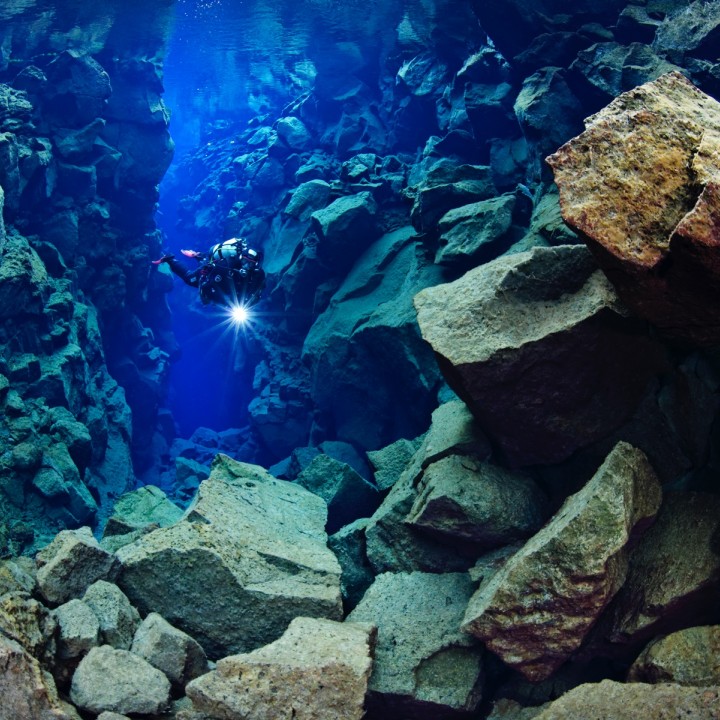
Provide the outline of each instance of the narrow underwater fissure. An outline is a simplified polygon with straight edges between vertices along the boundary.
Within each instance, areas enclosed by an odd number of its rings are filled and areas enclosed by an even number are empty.
[[[636,717],[667,707],[709,718],[720,702],[720,677],[708,677],[720,636],[720,403],[716,193],[703,191],[663,274],[648,272],[631,257],[617,265],[617,232],[647,217],[612,186],[612,171],[654,192],[651,206],[663,214],[682,193],[696,195],[670,161],[705,127],[706,167],[689,180],[719,176],[720,71],[708,51],[719,37],[720,3],[683,0],[588,2],[560,12],[554,0],[460,3],[453,0],[156,0],[9,0],[0,10],[0,717],[98,718],[105,711],[171,720],[336,715],[348,720],[583,716]],[[191,266],[197,260],[183,255],[240,236],[262,253],[267,285],[250,324],[240,329],[159,261],[167,252]],[[628,107],[641,121],[651,153],[627,152]],[[564,222],[580,209],[590,219],[581,238]],[[588,592],[588,577],[604,592],[601,604]]]

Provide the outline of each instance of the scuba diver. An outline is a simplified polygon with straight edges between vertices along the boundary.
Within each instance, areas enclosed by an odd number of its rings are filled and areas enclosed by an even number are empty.
[[[247,309],[259,301],[265,285],[265,273],[261,266],[262,254],[248,246],[247,242],[241,238],[232,238],[214,246],[206,253],[190,250],[181,250],[182,254],[199,262],[197,269],[191,270],[177,260],[173,254],[167,254],[151,263],[157,265],[167,263],[171,271],[189,285],[198,288],[202,304],[214,303],[228,306],[239,305]]]

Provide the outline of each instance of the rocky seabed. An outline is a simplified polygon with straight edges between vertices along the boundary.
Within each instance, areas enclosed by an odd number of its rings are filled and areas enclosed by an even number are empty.
[[[208,244],[219,235],[242,235],[264,250],[269,281],[264,306],[275,318],[247,342],[245,361],[255,367],[246,427],[177,438],[164,401],[175,348],[166,300],[171,278],[148,264],[164,243],[153,219],[158,187],[173,154],[160,72],[172,3],[142,10],[145,24],[104,2],[86,16],[55,10],[38,33],[35,3],[9,10],[0,60],[0,407],[0,719],[353,720],[632,718],[720,719],[720,420],[720,224],[719,2],[584,3],[558,14],[553,3],[510,0],[495,6],[405,16],[383,49],[340,44],[304,79],[275,64],[262,77],[273,84],[247,124],[214,123],[200,150],[171,171],[180,231]]]

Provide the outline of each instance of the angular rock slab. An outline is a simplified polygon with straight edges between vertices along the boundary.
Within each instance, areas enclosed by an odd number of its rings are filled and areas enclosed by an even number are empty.
[[[472,270],[455,282],[425,289],[414,297],[421,333],[435,351],[440,368],[452,389],[468,404],[484,432],[498,444],[508,461],[515,465],[561,462],[578,449],[610,433],[629,417],[639,401],[649,378],[656,372],[662,356],[660,347],[648,338],[641,323],[628,318],[613,289],[584,246],[561,246],[552,248],[539,247],[527,252],[503,257]]]
[[[369,702],[378,717],[388,717],[439,718],[447,714],[476,711],[481,699],[483,672],[483,651],[480,645],[459,630],[462,617],[473,588],[470,578],[464,573],[442,574],[414,572],[410,573],[386,573],[379,576],[358,605],[348,617],[348,621],[373,623],[379,628],[374,666],[369,686]]]
[[[217,669],[191,682],[186,689],[195,709],[211,717],[221,717],[227,720],[337,720],[360,720],[364,715],[364,701],[372,664],[372,651],[375,633],[373,626],[359,623],[340,623],[328,620],[299,617],[292,622],[283,636],[271,644],[247,654],[226,657],[217,663]]]
[[[620,297],[635,314],[652,322],[670,339],[706,346],[720,342],[720,321],[715,310],[720,300],[720,103],[698,90],[681,73],[671,72],[619,96],[607,107],[586,121],[586,130],[546,159],[554,171],[565,221],[584,238],[617,290]]]
[[[593,633],[592,645],[608,643],[611,655],[637,652],[641,645],[658,635],[701,623],[713,622],[720,602],[720,556],[717,551],[717,539],[720,535],[720,496],[708,493],[667,493],[654,524],[643,537],[631,554],[627,581]]]
[[[340,565],[325,543],[326,504],[321,498],[294,484],[276,479],[260,467],[236,462],[221,454],[214,461],[210,478],[202,483],[185,518],[171,527],[158,529],[117,552],[122,565],[118,584],[141,613],[155,612],[197,640],[211,659],[253,649],[279,638],[293,618],[300,615],[341,618]]]
[[[450,401],[436,408],[432,414],[432,422],[419,447],[379,508],[370,519],[365,531],[367,543],[367,557],[376,573],[421,571],[445,573],[469,569],[477,553],[458,552],[417,529],[404,521],[418,498],[416,487],[426,467],[452,454],[486,458],[490,453],[489,443],[465,404],[460,401]]]
[[[347,464],[321,453],[297,476],[295,482],[326,501],[328,508],[327,532],[331,534],[353,521],[362,518],[371,516],[380,504],[380,496],[377,488],[368,482]]]
[[[160,712],[167,706],[170,694],[170,683],[163,673],[150,665],[146,660],[126,650],[117,650],[108,646],[95,647],[83,658],[73,676],[70,694],[73,703],[81,709],[96,713],[108,711],[124,714],[151,714]]]
[[[88,588],[83,597],[83,601],[88,605],[99,620],[103,644],[109,645],[117,649],[130,649],[135,631],[140,623],[140,615],[117,585],[100,580]]]
[[[59,699],[56,686],[50,675],[44,672],[36,659],[30,655],[16,642],[0,634],[0,717],[4,720],[81,720],[73,707]]]
[[[464,629],[484,641],[487,647],[530,681],[540,681],[548,678],[578,649],[590,629],[625,581],[628,563],[627,544],[631,535],[638,532],[653,519],[660,505],[661,487],[643,452],[619,442],[587,485],[577,493],[569,497],[554,517],[474,594],[466,611]]]
[[[56,608],[53,612],[59,627],[59,658],[64,659],[75,658],[84,655],[92,648],[100,645],[100,624],[98,618],[87,604],[78,599],[73,599]]]
[[[699,687],[720,686],[720,626],[700,626],[678,631],[651,643],[638,657],[628,672],[628,681],[633,682],[664,683],[674,683]]]
[[[715,720],[720,702],[720,687],[692,688],[673,684],[651,685],[636,683],[625,684],[607,680],[594,684],[584,684],[573,689],[553,702],[537,716],[535,720],[577,720],[581,718],[592,718],[596,720],[615,720],[637,718],[645,720],[662,720],[685,717],[695,720]]]
[[[150,613],[138,628],[132,643],[132,652],[142,657],[155,667],[163,672],[174,685],[183,686],[189,681],[207,672],[208,664],[206,656],[200,645],[191,637],[171,625],[156,613]]]
[[[479,550],[494,549],[529,537],[540,528],[546,518],[547,499],[539,488],[530,478],[507,471],[501,467],[453,454],[434,463],[425,470],[418,486],[418,495],[405,522],[439,537],[449,543],[467,543]]]
[[[114,556],[102,549],[93,536],[89,528],[82,528],[78,530],[68,530],[60,532],[51,543],[40,551],[36,558],[38,566],[37,579],[38,588],[44,599],[51,603],[60,604],[72,598],[81,596],[89,586],[99,579],[112,578],[116,568],[116,561]]]

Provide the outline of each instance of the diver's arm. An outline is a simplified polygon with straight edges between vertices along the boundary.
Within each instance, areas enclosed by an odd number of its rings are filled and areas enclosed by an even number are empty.
[[[185,266],[173,257],[168,257],[165,261],[168,265],[171,271],[188,285],[197,288],[199,283],[198,271],[196,270],[191,271]]]

